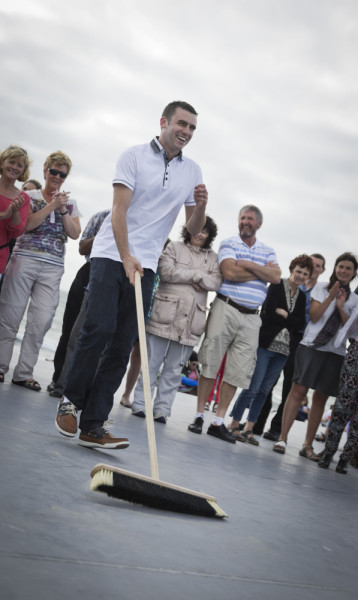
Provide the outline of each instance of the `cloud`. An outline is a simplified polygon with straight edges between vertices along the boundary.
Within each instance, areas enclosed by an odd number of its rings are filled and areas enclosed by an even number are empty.
[[[354,0],[250,0],[223,1],[216,5],[200,0],[169,5],[163,0],[120,2],[113,0],[77,0],[65,9],[53,0],[23,0],[1,7],[2,101],[2,147],[16,142],[27,148],[33,160],[32,176],[42,180],[42,162],[51,151],[59,148],[69,154],[75,165],[66,186],[78,201],[83,217],[83,228],[92,214],[110,205],[112,196],[111,182],[116,158],[128,146],[150,140],[159,130],[159,117],[164,104],[174,99],[187,99],[199,111],[198,130],[185,152],[201,165],[210,195],[208,212],[219,223],[219,240],[235,233],[238,208],[247,201],[260,205],[265,216],[260,238],[275,247],[285,269],[293,256],[305,251],[319,251],[326,255],[328,273],[336,256],[346,249],[356,251],[358,112],[358,85],[356,74],[358,8]],[[69,242],[63,286],[68,287],[82,259],[77,255],[77,243]],[[177,237],[183,218],[182,212],[171,236]]]

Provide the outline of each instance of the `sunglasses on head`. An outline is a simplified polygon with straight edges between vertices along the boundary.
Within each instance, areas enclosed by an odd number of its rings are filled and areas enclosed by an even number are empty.
[[[18,146],[12,145],[8,147],[8,150],[12,150],[17,149],[21,150],[21,152],[23,152],[27,157],[27,151],[24,149]]]
[[[53,176],[55,176],[59,175],[61,179],[65,179],[66,178],[68,174],[56,169],[52,168],[47,168],[48,172]]]

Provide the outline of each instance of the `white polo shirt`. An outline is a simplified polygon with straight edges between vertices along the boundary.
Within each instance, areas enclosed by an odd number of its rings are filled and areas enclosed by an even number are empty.
[[[165,152],[158,140],[154,139],[151,143],[132,147],[126,150],[119,159],[116,166],[113,184],[118,183],[125,185],[134,192],[127,213],[127,224],[130,255],[139,259],[143,268],[148,268],[156,271],[159,257],[177,216],[182,206],[195,206],[193,193],[194,187],[202,182],[202,176],[200,168],[195,162],[181,154],[168,162]],[[117,246],[114,238],[110,213],[104,222],[94,241],[91,257],[109,258],[117,261],[121,261]]]

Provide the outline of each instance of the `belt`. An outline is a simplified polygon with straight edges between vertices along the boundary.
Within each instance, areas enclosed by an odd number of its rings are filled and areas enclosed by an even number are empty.
[[[240,305],[235,302],[228,297],[219,293],[217,293],[217,297],[223,301],[227,304],[235,308],[240,312],[246,314],[258,314],[258,309],[251,309]]]

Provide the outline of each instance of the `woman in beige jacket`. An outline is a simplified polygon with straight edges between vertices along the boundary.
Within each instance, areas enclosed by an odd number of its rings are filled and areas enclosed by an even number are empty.
[[[221,286],[221,275],[217,260],[217,254],[211,249],[211,245],[217,234],[217,226],[211,218],[207,217],[205,225],[201,233],[192,237],[184,226],[181,234],[184,241],[170,242],[160,257],[158,268],[160,282],[154,300],[150,317],[146,326],[146,332],[151,390],[152,397],[162,363],[163,365],[157,387],[153,410],[155,420],[164,424],[170,413],[181,378],[181,370],[191,354],[193,347],[197,345],[205,328],[207,295],[209,291],[216,291]],[[142,378],[140,377],[136,386],[132,406],[132,414],[145,418],[145,407]]]

